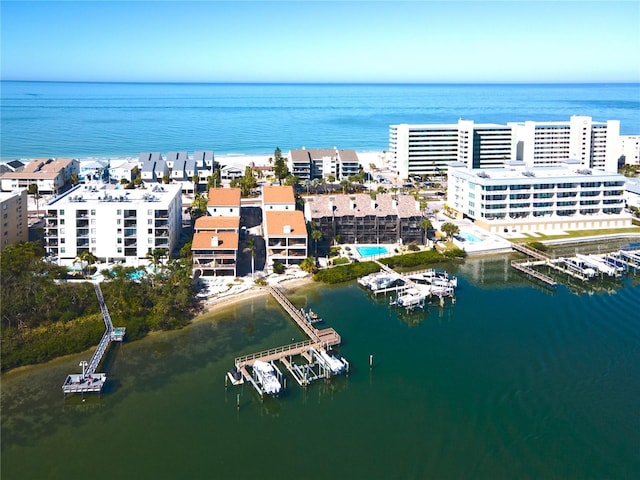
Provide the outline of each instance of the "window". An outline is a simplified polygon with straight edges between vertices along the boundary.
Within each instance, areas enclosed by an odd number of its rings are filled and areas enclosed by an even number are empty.
[[[91,211],[90,209],[90,213],[91,215],[95,215],[96,213],[95,209],[92,209]]]
[[[122,210],[121,209],[117,209],[117,215],[121,215],[122,214]]]
[[[61,253],[66,253],[66,247],[61,247],[60,250]]]

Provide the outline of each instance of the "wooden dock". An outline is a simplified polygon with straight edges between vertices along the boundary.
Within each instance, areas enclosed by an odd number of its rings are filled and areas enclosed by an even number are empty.
[[[305,387],[312,381],[321,378],[327,378],[332,374],[329,370],[314,361],[314,352],[322,351],[326,353],[328,349],[341,343],[341,337],[332,327],[320,330],[314,327],[305,317],[303,313],[291,303],[280,288],[269,285],[268,289],[270,293],[309,338],[309,340],[298,342],[235,358],[235,367],[241,374],[244,380],[252,384],[261,396],[263,395],[261,387],[252,376],[248,370],[256,361],[271,362],[280,361],[287,369],[299,385]],[[298,365],[291,359],[296,356],[302,356],[310,363]]]
[[[63,394],[72,393],[76,393],[101,392],[107,378],[105,373],[95,373],[108,347],[112,341],[122,341],[126,331],[125,327],[119,327],[114,329],[112,321],[101,290],[100,286],[98,282],[94,282],[94,286],[105,325],[105,331],[95,352],[89,362],[81,362],[80,365],[83,369],[82,374],[69,374],[62,386]]]

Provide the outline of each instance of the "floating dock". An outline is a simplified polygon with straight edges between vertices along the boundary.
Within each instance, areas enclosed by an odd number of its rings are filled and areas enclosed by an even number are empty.
[[[69,374],[62,386],[63,394],[74,393],[88,393],[95,392],[100,393],[106,382],[107,377],[105,373],[95,373],[109,345],[113,341],[123,341],[126,331],[125,327],[114,327],[103,296],[99,283],[95,281],[94,286],[105,325],[105,331],[97,348],[89,362],[83,361],[79,364],[82,368],[82,374]]]
[[[341,337],[332,327],[320,330],[314,327],[311,316],[303,309],[298,309],[289,301],[284,293],[280,288],[273,286],[268,286],[269,292],[284,309],[309,338],[309,340],[290,344],[259,352],[237,357],[234,362],[235,368],[228,373],[225,382],[230,379],[233,385],[249,382],[262,397],[267,393],[258,376],[253,373],[253,366],[255,362],[263,362],[270,363],[279,373],[279,379],[283,379],[282,375],[275,365],[277,360],[289,371],[291,375],[300,386],[305,387],[315,380],[343,373],[349,371],[349,363],[344,359],[336,355],[331,354],[331,348],[340,345]],[[294,363],[294,357],[301,357],[306,363]]]
[[[526,261],[512,261],[510,266],[553,287],[557,284],[553,278],[540,272],[532,267],[544,266],[577,279],[585,281],[595,278],[609,277],[616,278],[629,271],[637,272],[640,268],[640,254],[634,251],[621,250],[617,252],[600,255],[589,255],[577,254],[573,257],[563,257],[553,258],[548,254],[532,248],[525,244],[513,243],[513,249],[528,256]]]
[[[390,305],[405,308],[409,310],[425,307],[427,299],[435,296],[440,299],[440,305],[444,305],[444,299],[450,296],[455,303],[455,289],[457,285],[457,277],[449,276],[447,272],[428,269],[400,274],[386,265],[374,260],[381,268],[381,272],[362,277],[358,280],[359,285],[365,287],[375,295],[394,292],[398,294],[396,300],[392,299]]]

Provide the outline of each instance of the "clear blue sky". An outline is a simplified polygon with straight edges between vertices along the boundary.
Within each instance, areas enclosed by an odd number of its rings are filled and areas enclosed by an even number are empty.
[[[2,80],[251,82],[640,82],[640,1],[633,1],[443,1],[357,1],[353,2],[271,1],[198,1],[192,2],[148,1],[33,2],[1,0],[1,76]]]

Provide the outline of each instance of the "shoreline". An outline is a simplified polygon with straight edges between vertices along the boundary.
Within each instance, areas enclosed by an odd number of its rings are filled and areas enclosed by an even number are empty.
[[[251,286],[248,289],[238,293],[223,295],[206,299],[203,306],[203,311],[197,315],[192,319],[192,323],[208,319],[235,305],[255,299],[269,294],[268,290],[263,286]],[[316,283],[310,275],[299,278],[287,278],[274,282],[287,290],[291,290],[309,286]]]
[[[116,153],[112,154],[52,154],[48,155],[32,156],[22,156],[0,157],[0,163],[6,163],[15,160],[30,162],[36,159],[45,158],[70,158],[75,159],[81,162],[88,161],[108,161],[112,162],[131,161],[137,161],[139,154]],[[214,150],[214,158],[216,162],[226,165],[234,165],[238,164],[247,165],[252,162],[257,166],[270,166],[269,159],[274,157],[275,147],[273,152],[258,152],[254,153],[232,152],[218,153]],[[372,163],[376,164],[377,168],[384,166],[387,154],[387,150],[376,148],[368,149],[350,149],[355,151],[358,156],[360,163],[365,167]],[[299,149],[301,147],[292,147],[286,150],[282,150],[282,156],[286,159],[289,150]],[[164,157],[169,152],[160,152]],[[193,155],[193,152],[187,151],[187,154]],[[312,148],[326,148],[324,147],[309,147]],[[157,151],[151,149],[148,151]]]

